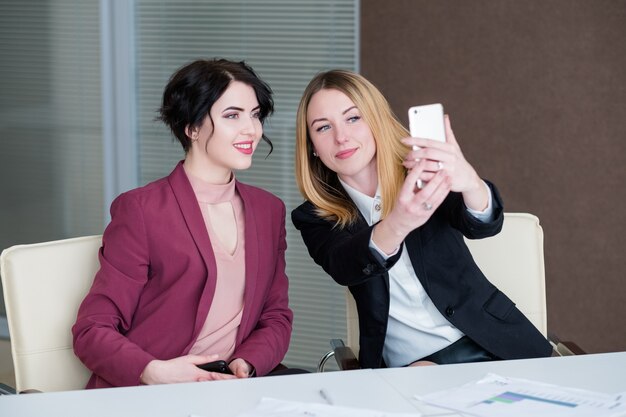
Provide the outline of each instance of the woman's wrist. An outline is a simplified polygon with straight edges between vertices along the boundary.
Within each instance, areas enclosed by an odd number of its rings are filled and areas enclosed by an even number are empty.
[[[155,359],[149,362],[146,366],[142,372],[140,376],[140,383],[144,385],[151,385],[155,383],[155,379],[153,377],[155,369],[158,367],[158,363],[159,361]]]
[[[481,178],[476,174],[475,179],[471,182],[474,184],[467,190],[462,192],[464,202],[467,207],[473,210],[477,211],[481,211],[485,210],[488,206],[489,200],[489,193],[488,189]]]
[[[388,217],[375,225],[372,231],[372,236],[371,238],[373,243],[388,256],[394,254],[402,243],[407,234],[403,232],[394,224],[393,220]]]

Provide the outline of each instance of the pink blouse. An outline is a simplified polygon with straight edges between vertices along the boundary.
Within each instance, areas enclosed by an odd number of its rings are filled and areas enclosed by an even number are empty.
[[[244,218],[243,204],[241,198],[235,191],[235,182],[234,177],[229,183],[222,185],[212,184],[187,174],[200,206],[203,217],[212,246],[217,266],[217,277],[215,293],[205,323],[189,353],[194,354],[218,354],[220,359],[229,360],[235,348],[236,335],[242,318],[244,289],[245,283]],[[211,218],[210,213],[211,205],[229,202],[233,208],[237,231],[237,241],[235,249],[232,254],[224,247],[213,229],[212,222],[220,222],[218,218]]]

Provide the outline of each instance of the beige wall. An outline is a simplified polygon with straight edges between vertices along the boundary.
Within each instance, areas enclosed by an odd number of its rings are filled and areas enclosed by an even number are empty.
[[[487,1],[417,0],[361,0],[361,72],[382,90],[401,119],[406,123],[406,110],[410,105],[442,102],[450,115],[454,130],[467,158],[483,177],[493,180],[500,187],[507,211],[531,212],[539,217],[544,228],[549,319],[549,329],[563,338],[574,340],[589,352],[626,350],[626,197],[626,1],[514,0]]]

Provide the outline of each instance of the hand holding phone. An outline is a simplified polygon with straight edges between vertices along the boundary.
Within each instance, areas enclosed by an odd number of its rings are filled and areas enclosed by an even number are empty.
[[[227,363],[223,360],[214,361],[196,366],[208,372],[214,372],[226,374],[233,374]]]
[[[410,133],[412,137],[415,137],[440,141],[445,143],[445,127],[443,107],[439,102],[434,104],[415,106],[411,107],[408,112]],[[418,189],[422,189],[425,183],[420,179],[418,179],[416,185]],[[412,150],[415,151],[419,150],[418,145],[413,145]]]
[[[411,107],[408,112],[410,132],[411,136],[421,138],[435,140],[442,142],[446,142],[444,116],[443,106],[439,103],[426,105],[416,106]]]

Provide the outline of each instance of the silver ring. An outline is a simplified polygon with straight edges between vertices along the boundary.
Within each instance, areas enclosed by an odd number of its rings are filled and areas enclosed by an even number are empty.
[[[422,205],[424,209],[424,210],[429,211],[433,208],[432,204],[428,202],[424,202],[423,204],[422,202]]]
[[[442,170],[444,166],[442,162],[439,161],[437,162],[438,170]]]

